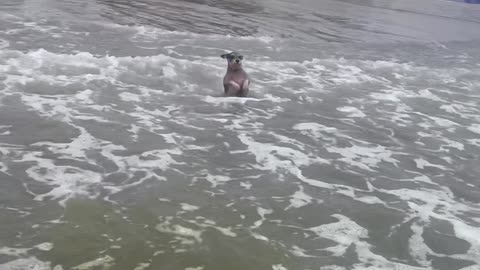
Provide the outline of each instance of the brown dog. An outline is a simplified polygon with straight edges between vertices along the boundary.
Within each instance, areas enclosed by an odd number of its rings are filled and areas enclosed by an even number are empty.
[[[223,80],[224,90],[225,95],[228,96],[246,97],[248,95],[250,82],[247,74],[242,67],[243,56],[235,52],[230,53],[221,55],[222,58],[227,59],[228,64],[226,73]]]

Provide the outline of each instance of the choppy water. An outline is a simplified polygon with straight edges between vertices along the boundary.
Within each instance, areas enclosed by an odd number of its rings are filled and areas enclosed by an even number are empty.
[[[0,269],[61,269],[170,270],[261,269],[284,270],[409,269],[480,270],[480,5],[438,0],[412,1],[240,0],[138,0],[3,0],[0,4]],[[222,98],[222,79],[226,65],[219,55],[237,49],[246,56],[245,68],[252,78],[250,98]]]

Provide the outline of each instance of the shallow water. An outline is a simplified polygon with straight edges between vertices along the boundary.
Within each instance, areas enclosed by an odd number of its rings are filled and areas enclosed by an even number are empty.
[[[27,269],[95,269],[164,270],[267,269],[280,270],[409,269],[474,270],[480,268],[480,6],[459,1],[421,1],[207,0],[168,1],[164,0],[67,0],[4,0],[0,5],[0,270]],[[252,79],[250,98],[223,98],[221,81],[226,65],[219,55],[234,49],[245,55],[244,67]]]

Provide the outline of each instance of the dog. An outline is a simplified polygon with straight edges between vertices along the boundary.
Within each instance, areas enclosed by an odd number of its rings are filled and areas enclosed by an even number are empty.
[[[224,94],[227,96],[246,97],[249,92],[249,85],[250,83],[248,75],[242,67],[242,61],[244,57],[240,54],[236,52],[229,52],[231,53],[223,54],[220,56],[228,61],[227,70],[225,75],[223,79],[224,90]]]

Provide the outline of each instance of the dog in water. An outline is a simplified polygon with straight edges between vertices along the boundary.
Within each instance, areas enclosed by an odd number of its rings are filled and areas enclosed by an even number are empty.
[[[225,95],[228,96],[247,97],[249,90],[249,78],[247,74],[242,67],[242,61],[244,57],[240,54],[236,52],[232,52],[230,53],[221,55],[222,59],[226,59],[228,64],[226,73],[223,80],[224,90]]]

